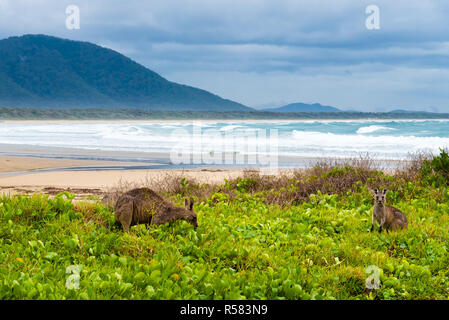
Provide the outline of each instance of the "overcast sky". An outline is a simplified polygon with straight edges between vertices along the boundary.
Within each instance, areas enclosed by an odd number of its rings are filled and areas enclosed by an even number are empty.
[[[58,0],[0,0],[0,38],[28,34],[45,34],[77,40],[88,41],[116,50],[160,74],[169,80],[202,88],[252,107],[272,107],[294,102],[319,103],[346,109],[369,111],[385,111],[393,109],[427,110],[449,112],[449,1],[443,0],[185,0],[130,0],[122,1],[106,0],[72,1]],[[380,8],[380,30],[368,30],[364,24],[368,16],[365,12],[366,6],[374,4]],[[80,30],[66,29],[66,8],[69,4],[80,7]]]

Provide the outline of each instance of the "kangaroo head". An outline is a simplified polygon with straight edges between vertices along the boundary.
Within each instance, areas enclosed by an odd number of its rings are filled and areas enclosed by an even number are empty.
[[[185,199],[185,209],[187,210],[187,214],[186,221],[187,221],[192,224],[195,228],[198,227],[197,218],[197,216],[193,209],[194,201],[191,197],[188,201],[188,199]]]
[[[384,189],[381,193],[378,189],[374,189],[373,192],[374,196],[375,204],[379,205],[383,205],[386,201],[386,195],[388,190],[386,189]]]
[[[116,214],[123,215],[131,215],[132,217],[133,211],[133,198],[129,196],[126,195],[126,196],[121,197],[117,202],[115,206],[115,210]]]

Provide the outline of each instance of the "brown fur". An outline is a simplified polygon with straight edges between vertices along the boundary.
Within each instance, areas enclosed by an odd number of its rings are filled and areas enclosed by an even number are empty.
[[[375,203],[373,209],[372,220],[372,224],[371,231],[374,231],[375,220],[379,225],[379,232],[383,232],[382,231],[384,227],[387,231],[394,230],[401,228],[408,228],[408,222],[406,216],[398,209],[394,207],[385,205],[386,199],[387,190],[385,189],[381,193],[377,188],[373,191]]]
[[[115,208],[115,219],[122,225],[124,232],[129,232],[129,228],[134,225],[143,224],[159,225],[181,219],[185,220],[197,228],[197,217],[193,209],[193,200],[189,201],[185,200],[185,208],[177,207],[166,201],[151,189],[145,188],[140,188],[138,189],[134,189],[122,195],[117,201]]]

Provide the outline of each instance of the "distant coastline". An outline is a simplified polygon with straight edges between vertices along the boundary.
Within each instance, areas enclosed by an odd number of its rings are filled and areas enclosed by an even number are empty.
[[[58,119],[8,119],[4,120],[0,118],[0,124],[68,124],[85,123],[98,124],[113,123],[146,124],[164,123],[193,122],[200,122],[205,124],[218,122],[227,123],[234,123],[237,121],[243,121],[248,124],[265,123],[269,123],[273,121],[280,123],[307,123],[319,121],[320,122],[333,122],[337,123],[352,122],[384,122],[389,120],[401,122],[445,121],[449,120],[449,118],[392,118],[384,119],[380,118],[340,119],[325,118],[289,119],[243,119],[239,118],[231,119],[198,119],[194,118],[178,119],[159,119],[155,118],[151,119],[114,119],[110,120],[106,119],[72,119],[68,120]]]
[[[247,111],[172,111],[129,109],[92,109],[88,108],[82,109],[52,109],[30,108],[0,107],[0,121],[11,120],[102,120],[106,121],[115,120],[212,120],[391,120],[428,120],[449,119],[449,113],[440,113],[418,112],[401,113],[381,112],[377,113],[369,112],[287,112]]]

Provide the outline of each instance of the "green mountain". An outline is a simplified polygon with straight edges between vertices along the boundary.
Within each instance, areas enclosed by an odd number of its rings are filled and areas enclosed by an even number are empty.
[[[11,37],[0,41],[0,106],[47,108],[125,108],[161,110],[203,110],[226,111],[251,111],[252,109],[243,105],[220,97],[204,90],[171,82],[152,71],[115,51],[86,42],[73,41],[42,35],[27,35],[19,37]]]
[[[293,103],[278,108],[266,109],[262,110],[264,111],[275,112],[341,112],[343,111],[334,107],[326,106],[324,106],[318,103],[313,104],[297,103]]]

